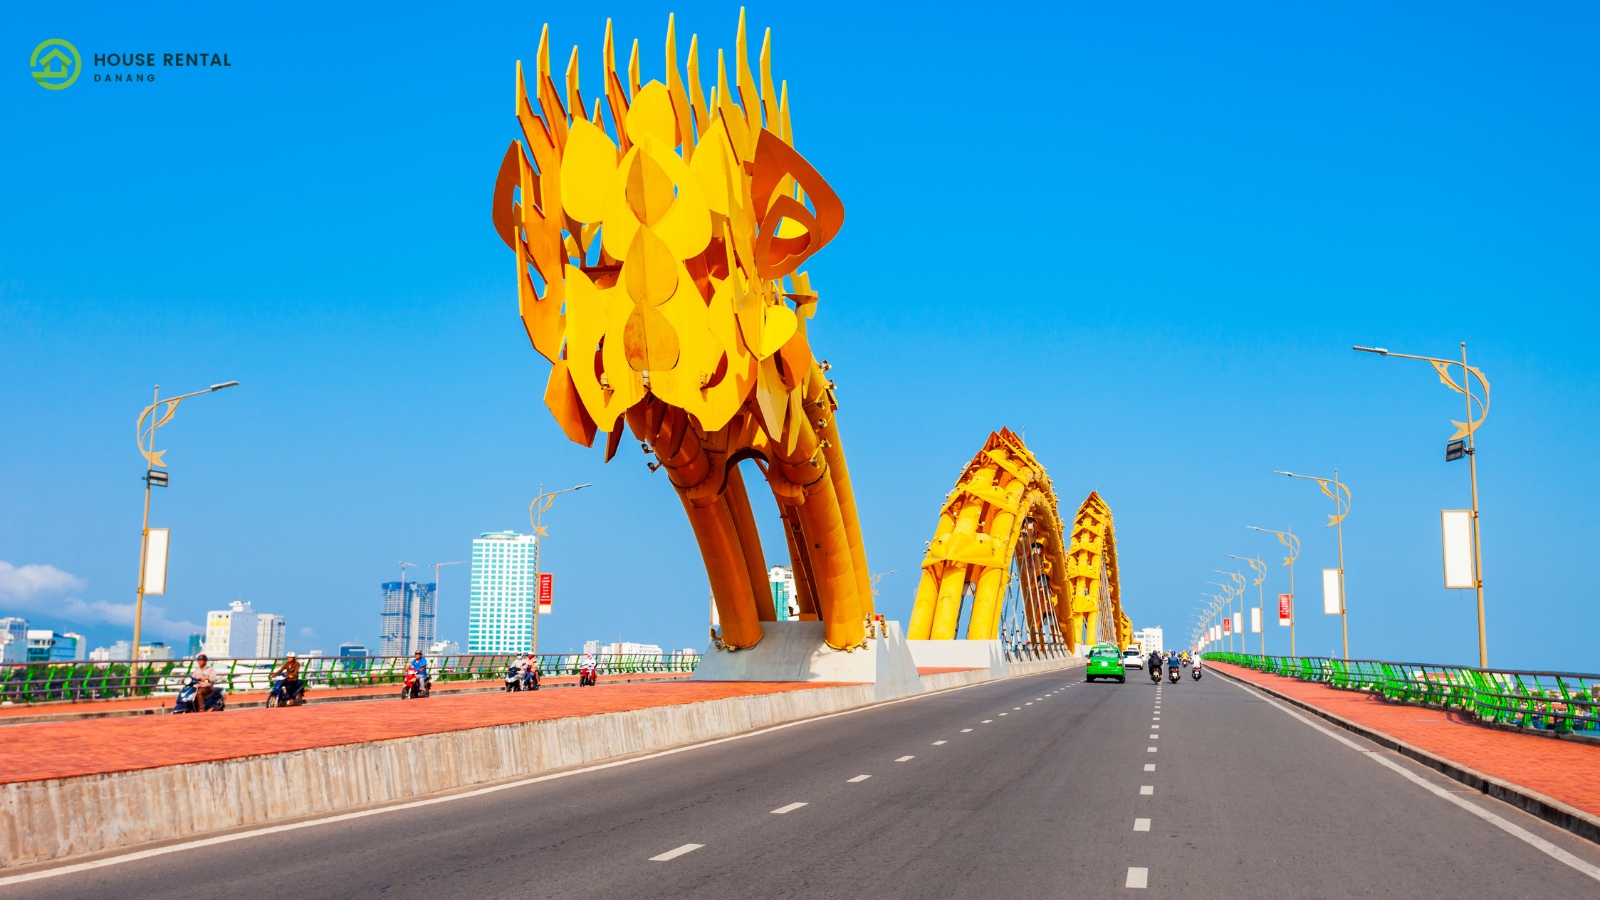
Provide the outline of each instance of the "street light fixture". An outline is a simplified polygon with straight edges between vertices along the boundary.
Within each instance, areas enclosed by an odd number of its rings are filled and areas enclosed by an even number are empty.
[[[547,530],[542,524],[542,515],[553,506],[555,496],[576,491],[592,486],[589,482],[568,488],[546,493],[541,483],[539,493],[529,505],[530,523],[533,529],[534,543],[534,588],[538,592],[540,581],[540,555],[543,539],[547,534]],[[537,657],[537,617],[539,613],[539,604],[536,593],[530,614],[530,625],[531,653]]]
[[[1337,531],[1338,553],[1338,594],[1344,659],[1349,660],[1346,592],[1342,540],[1342,522],[1351,509],[1351,493],[1348,486],[1338,481],[1338,471],[1335,467],[1332,479],[1298,474],[1274,469],[1274,474],[1317,482],[1323,494],[1336,501],[1336,513],[1329,516],[1327,527],[1335,527]]]
[[[161,398],[159,385],[155,386],[152,404],[142,410],[136,422],[136,443],[147,464],[147,472],[143,478],[146,482],[141,539],[141,553],[131,656],[135,664],[129,668],[131,676],[139,657],[139,648],[142,637],[142,615],[143,599],[146,593],[165,593],[166,543],[163,538],[158,547],[161,577],[154,590],[147,590],[146,579],[151,563],[151,531],[149,524],[151,490],[153,486],[167,487],[169,478],[163,456],[166,450],[156,451],[155,446],[156,433],[159,428],[171,421],[181,400],[239,385],[236,380],[213,385],[205,390],[192,392],[174,397]]]
[[[1289,623],[1291,630],[1291,657],[1296,656],[1295,625],[1295,610],[1294,563],[1300,553],[1300,542],[1298,537],[1292,534],[1292,527],[1284,531],[1279,531],[1251,526],[1245,526],[1249,529],[1274,534],[1277,538],[1289,551],[1290,556],[1286,557],[1283,564],[1289,567],[1290,592]]]
[[[1258,588],[1258,603],[1257,622],[1251,623],[1259,627],[1261,636],[1261,654],[1265,656],[1265,644],[1264,639],[1266,631],[1264,612],[1264,589],[1263,585],[1267,574],[1267,568],[1264,562],[1258,558],[1252,558],[1242,557],[1230,554],[1224,554],[1229,557],[1247,562],[1252,568],[1255,579],[1254,583]]]
[[[1475,432],[1486,420],[1490,399],[1490,386],[1480,369],[1468,365],[1465,342],[1460,342],[1461,357],[1460,361],[1391,352],[1385,348],[1352,347],[1354,350],[1399,358],[1426,361],[1434,368],[1443,384],[1464,396],[1466,422],[1451,421],[1458,428],[1446,444],[1446,461],[1454,461],[1465,456],[1469,461],[1469,475],[1471,487],[1471,529],[1473,565],[1472,580],[1476,592],[1480,667],[1487,667],[1486,626],[1481,568],[1482,560],[1475,454]],[[1475,376],[1482,389],[1482,398],[1473,393],[1471,381]],[[1450,371],[1453,366],[1460,366],[1461,376],[1459,383]],[[1477,403],[1478,418],[1474,419],[1474,402]]]

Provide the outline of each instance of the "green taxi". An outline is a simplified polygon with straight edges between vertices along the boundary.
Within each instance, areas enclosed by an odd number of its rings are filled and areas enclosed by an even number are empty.
[[[1122,654],[1114,645],[1102,643],[1093,646],[1089,651],[1086,672],[1086,681],[1092,682],[1100,678],[1114,679],[1120,683],[1125,683],[1125,672]]]

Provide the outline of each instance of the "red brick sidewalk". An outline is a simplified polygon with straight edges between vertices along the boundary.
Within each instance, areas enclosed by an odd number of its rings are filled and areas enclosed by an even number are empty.
[[[1547,796],[1593,815],[1600,815],[1600,748],[1583,743],[1516,733],[1476,724],[1470,715],[1393,702],[1378,695],[1335,688],[1222,663],[1206,663],[1210,667],[1277,692],[1476,771]]]
[[[0,707],[0,725],[5,719],[55,714],[112,712],[117,711],[170,709],[174,701],[172,694],[167,696],[75,701],[54,701],[30,704],[22,703]],[[326,698],[374,697],[399,696],[400,683],[388,684],[369,684],[335,688],[312,686],[309,691],[312,702]],[[457,692],[500,688],[502,681],[486,680],[435,683],[434,692],[440,695]],[[228,692],[227,701],[229,706],[265,702],[267,691],[245,692]],[[693,673],[656,673],[636,676],[625,675],[603,676],[601,680],[639,678],[664,681],[688,678]],[[578,685],[578,675],[545,676],[541,683],[545,686]]]
[[[207,714],[152,716],[14,725],[0,729],[0,783],[52,779],[226,759],[573,716],[628,711],[727,698],[836,686],[822,683],[684,682],[623,685],[529,693],[484,693],[404,701],[315,705],[284,709],[249,709]]]

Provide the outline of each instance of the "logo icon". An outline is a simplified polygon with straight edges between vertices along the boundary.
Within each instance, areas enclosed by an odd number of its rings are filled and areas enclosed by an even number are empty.
[[[79,76],[81,69],[81,56],[71,43],[62,39],[48,39],[37,46],[33,52],[30,62],[33,77],[40,86],[49,90],[60,90],[71,86]]]

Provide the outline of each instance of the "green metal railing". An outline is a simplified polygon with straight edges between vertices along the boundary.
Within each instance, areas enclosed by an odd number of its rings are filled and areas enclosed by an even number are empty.
[[[0,702],[23,704],[57,701],[77,701],[150,696],[175,692],[192,673],[194,659],[137,662],[61,662],[0,665]],[[312,690],[402,683],[410,657],[303,657],[301,661],[301,677]],[[602,654],[594,657],[599,675],[692,673],[701,658],[697,653],[666,654]],[[430,673],[436,682],[500,680],[515,656],[504,654],[474,654],[430,657]],[[267,691],[270,687],[272,673],[282,659],[231,659],[212,663],[225,692]],[[539,654],[539,669],[544,676],[577,675],[584,658],[583,654]]]
[[[1284,657],[1218,652],[1204,654],[1204,659],[1238,665],[1278,675],[1378,694],[1394,701],[1462,711],[1473,715],[1480,721],[1523,728],[1596,736],[1600,731],[1600,675],[1590,674],[1481,669],[1461,666],[1367,660],[1346,660],[1318,657]]]

